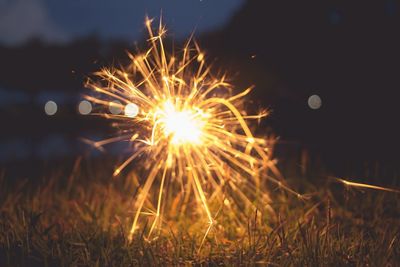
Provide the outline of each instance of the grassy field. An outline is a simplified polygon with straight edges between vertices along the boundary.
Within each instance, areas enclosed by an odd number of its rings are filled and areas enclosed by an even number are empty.
[[[345,187],[328,179],[321,174],[315,173],[321,179],[309,179],[305,176],[290,180],[295,188],[310,194],[310,200],[300,201],[279,190],[271,190],[275,220],[259,223],[256,211],[249,215],[246,232],[239,234],[225,233],[219,229],[229,226],[229,221],[220,221],[211,232],[200,251],[199,246],[204,235],[200,232],[191,232],[184,227],[190,223],[182,223],[178,232],[166,230],[159,238],[150,242],[139,232],[132,243],[127,242],[127,234],[131,219],[134,186],[127,177],[110,182],[110,173],[88,165],[83,168],[78,160],[73,169],[55,171],[39,180],[21,179],[17,182],[7,179],[7,173],[3,173],[0,182],[0,266],[152,266],[156,265],[245,266],[400,266],[400,203],[398,194],[372,190],[362,190]]]

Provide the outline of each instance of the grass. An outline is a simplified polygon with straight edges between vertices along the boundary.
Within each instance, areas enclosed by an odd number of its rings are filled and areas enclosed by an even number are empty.
[[[0,266],[152,266],[156,265],[243,266],[400,266],[400,208],[399,195],[377,191],[348,188],[325,179],[311,180],[300,176],[295,185],[313,196],[304,203],[277,190],[271,191],[276,218],[267,222],[259,221],[257,211],[249,215],[246,231],[242,234],[226,233],[219,229],[229,226],[229,221],[221,221],[214,228],[199,252],[199,246],[203,236],[201,231],[195,232],[187,230],[184,222],[177,232],[168,230],[156,240],[148,242],[140,232],[131,244],[127,241],[127,233],[133,211],[132,206],[134,186],[129,178],[110,182],[108,168],[84,165],[77,161],[72,172],[59,170],[37,181],[30,179],[13,181],[5,175],[0,179]]]

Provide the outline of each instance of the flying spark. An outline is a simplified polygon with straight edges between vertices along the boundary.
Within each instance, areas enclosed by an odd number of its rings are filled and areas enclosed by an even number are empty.
[[[354,182],[347,180],[339,178],[334,178],[338,181],[344,184],[345,185],[350,187],[363,188],[371,189],[383,191],[395,193],[400,193],[400,190],[398,190],[390,188],[373,185],[364,183],[360,183]]]
[[[167,53],[163,39],[166,33],[165,26],[160,22],[157,31],[153,31],[151,19],[146,19],[145,24],[149,34],[149,49],[136,55],[129,54],[131,62],[127,67],[121,68],[104,69],[96,73],[97,79],[88,81],[88,87],[95,92],[85,98],[101,107],[96,114],[112,120],[114,125],[118,130],[116,137],[92,143],[97,148],[116,141],[129,141],[133,152],[130,157],[116,168],[114,173],[115,177],[134,160],[144,174],[139,182],[140,189],[135,202],[135,212],[129,236],[131,241],[136,231],[147,221],[151,222],[146,238],[151,238],[153,232],[162,230],[162,223],[186,216],[197,216],[208,220],[203,240],[208,235],[220,213],[225,212],[231,221],[240,227],[245,228],[246,222],[242,214],[247,211],[267,212],[271,210],[266,185],[267,179],[294,194],[301,196],[286,186],[271,157],[269,149],[273,141],[253,136],[249,121],[256,121],[268,115],[266,110],[252,116],[245,113],[245,97],[253,88],[249,88],[238,94],[233,94],[233,87],[224,75],[218,78],[211,73],[211,67],[205,65],[205,54],[190,38],[179,53]]]

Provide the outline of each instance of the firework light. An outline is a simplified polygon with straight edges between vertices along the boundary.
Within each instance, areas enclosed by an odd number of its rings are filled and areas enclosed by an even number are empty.
[[[178,221],[182,216],[186,218],[199,218],[192,221],[204,223],[204,238],[216,223],[217,216],[222,213],[227,214],[229,220],[239,228],[245,228],[246,222],[243,214],[249,210],[261,213],[268,211],[269,196],[265,189],[267,180],[277,183],[281,187],[297,195],[285,185],[270,156],[268,139],[254,137],[248,121],[256,121],[268,114],[264,111],[252,116],[245,113],[244,98],[252,90],[249,88],[238,94],[233,94],[232,85],[228,83],[226,76],[216,77],[211,73],[211,68],[205,64],[205,55],[199,48],[197,44],[189,39],[179,53],[167,53],[163,41],[166,31],[161,21],[157,30],[153,32],[151,20],[146,18],[145,24],[149,34],[149,50],[135,55],[129,54],[131,64],[123,68],[104,69],[96,74],[97,79],[88,81],[88,87],[96,91],[91,95],[86,95],[86,99],[103,107],[96,114],[113,120],[113,125],[118,129],[116,137],[93,143],[98,148],[110,143],[120,141],[129,141],[133,154],[116,168],[114,173],[115,177],[134,160],[144,175],[138,181],[140,188],[135,201],[135,211],[129,237],[129,241],[133,238],[135,231],[148,221],[147,238],[162,230],[162,223],[170,221]]]

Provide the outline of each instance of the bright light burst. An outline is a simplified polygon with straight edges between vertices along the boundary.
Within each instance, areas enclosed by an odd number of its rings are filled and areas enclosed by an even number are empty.
[[[114,175],[118,175],[128,164],[136,160],[143,176],[138,183],[140,187],[135,203],[135,213],[129,237],[131,241],[136,230],[150,221],[147,235],[149,239],[155,231],[161,231],[163,222],[177,221],[181,218],[197,218],[194,222],[198,221],[204,224],[203,218],[207,219],[208,225],[203,233],[206,238],[221,213],[227,214],[226,218],[239,228],[245,228],[246,222],[245,212],[249,211],[268,212],[269,196],[265,189],[267,180],[271,181],[291,192],[297,194],[284,184],[270,157],[270,142],[266,139],[254,137],[248,122],[251,120],[256,121],[268,114],[264,111],[254,115],[245,114],[244,97],[250,92],[249,88],[238,94],[232,94],[233,88],[224,75],[216,77],[210,72],[211,68],[205,65],[205,55],[199,48],[197,44],[189,40],[179,53],[167,53],[163,41],[166,31],[164,25],[160,22],[157,33],[153,31],[150,19],[146,19],[146,26],[150,36],[148,40],[150,47],[146,52],[135,55],[130,54],[131,64],[124,68],[114,69],[104,69],[97,73],[98,81],[89,81],[87,86],[97,92],[91,96],[86,96],[87,99],[105,107],[98,114],[114,121],[113,125],[119,129],[116,137],[93,143],[98,148],[109,143],[119,141],[129,141],[132,148],[132,155],[116,168]],[[109,106],[122,111],[126,106],[135,107],[134,116],[130,113],[120,114],[115,112],[110,115]],[[272,173],[276,179],[267,174]]]

